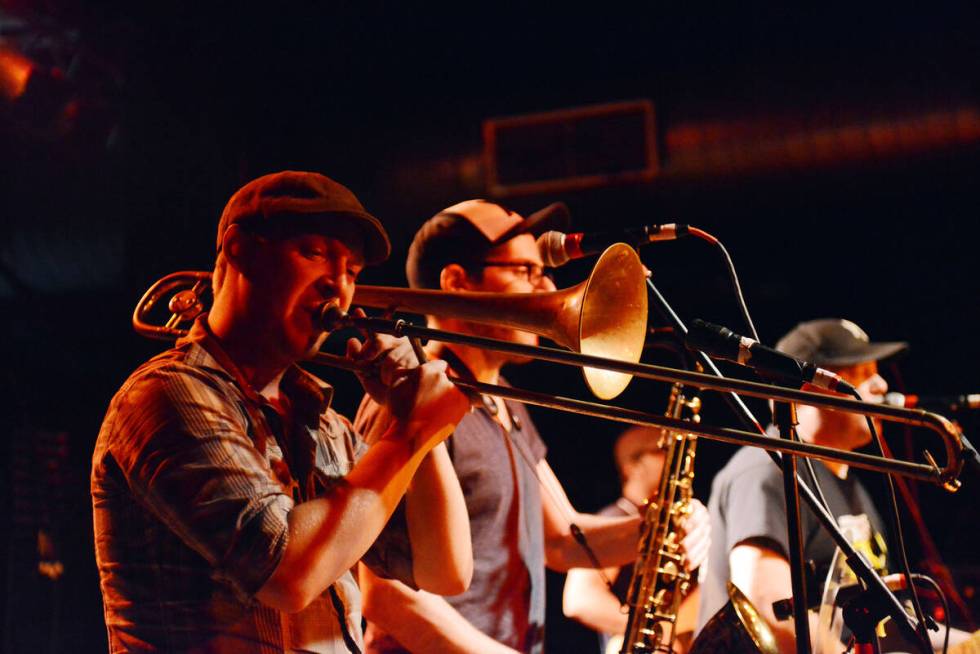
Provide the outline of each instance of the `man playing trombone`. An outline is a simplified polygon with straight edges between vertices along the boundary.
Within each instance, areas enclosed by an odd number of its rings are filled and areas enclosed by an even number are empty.
[[[468,592],[446,596],[414,590],[397,581],[382,579],[364,566],[359,569],[369,627],[366,637],[369,652],[544,652],[544,566],[558,570],[595,565],[573,535],[573,524],[580,528],[601,566],[621,565],[635,558],[639,518],[589,515],[575,511],[545,458],[545,447],[523,405],[487,395],[485,402],[462,420],[447,444],[466,499],[474,545],[474,578]],[[410,248],[406,268],[410,286],[454,292],[469,291],[531,293],[556,290],[544,270],[534,235],[547,229],[548,209],[526,219],[492,202],[469,200],[445,209],[420,227]],[[500,369],[506,364],[525,362],[513,355],[468,346],[432,344],[430,354],[448,362],[453,374],[489,383],[503,382]],[[428,316],[432,327],[532,345],[538,343],[536,335],[508,328],[483,326],[444,316]],[[369,434],[378,414],[377,402],[366,399],[354,424]]]
[[[188,336],[135,371],[112,401],[96,445],[91,476],[96,553],[111,651],[258,652],[359,652],[362,645],[359,591],[349,570],[362,557],[375,572],[446,595],[462,592],[468,584],[472,563],[465,507],[442,440],[466,411],[469,401],[447,380],[443,361],[419,365],[407,341],[377,337],[348,343],[349,357],[374,364],[361,381],[380,407],[380,435],[369,449],[347,420],[329,408],[333,389],[295,364],[315,353],[326,336],[320,317],[326,304],[348,309],[361,267],[384,260],[391,249],[385,231],[348,189],[319,174],[288,171],[262,177],[245,185],[228,201],[218,227],[213,309],[196,320]],[[409,513],[407,537],[395,538],[381,530],[415,475],[410,499],[427,511]]]

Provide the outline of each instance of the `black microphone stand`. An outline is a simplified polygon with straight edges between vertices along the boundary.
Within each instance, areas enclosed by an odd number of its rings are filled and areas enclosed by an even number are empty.
[[[798,654],[804,654],[809,651],[810,633],[807,609],[805,561],[801,522],[799,482],[797,474],[797,459],[790,454],[782,459],[783,482],[787,519],[788,541],[791,572],[792,594],[794,601],[794,622]],[[797,440],[795,427],[798,423],[795,404],[790,402],[774,402],[773,417],[782,439]],[[806,644],[805,649],[800,647],[802,642]]]
[[[887,606],[884,606],[879,597],[868,591],[864,591],[845,603],[842,609],[843,620],[852,633],[854,648],[854,654],[880,654],[881,650],[876,631],[877,624],[888,615]]]
[[[923,654],[931,654],[931,649],[923,639],[920,626],[905,610],[894,594],[888,589],[883,580],[854,548],[839,530],[834,519],[818,500],[811,489],[796,475],[795,462],[792,456],[784,459],[779,452],[767,450],[768,454],[784,473],[784,488],[797,490],[786,493],[787,525],[796,525],[796,537],[790,527],[791,560],[802,561],[804,557],[802,543],[799,537],[800,511],[799,499],[803,499],[842,552],[849,566],[866,589],[866,593],[875,600],[873,604],[881,609],[881,615],[890,615],[909,642],[917,643]],[[794,619],[797,629],[796,645],[798,654],[810,654],[810,649],[807,609],[804,589],[797,598],[797,588],[805,588],[802,566],[794,566],[791,570],[793,576],[794,606]],[[649,277],[647,282],[654,304],[680,336],[687,336],[687,328]],[[750,428],[762,430],[759,422],[737,394],[730,392],[723,395],[738,417]],[[721,377],[721,373],[711,358],[700,350],[694,354],[708,373]],[[795,417],[790,413],[786,432],[780,424],[782,438],[789,438]],[[804,625],[807,638],[798,637],[802,633],[800,625]],[[791,502],[791,493],[797,497],[795,503]]]

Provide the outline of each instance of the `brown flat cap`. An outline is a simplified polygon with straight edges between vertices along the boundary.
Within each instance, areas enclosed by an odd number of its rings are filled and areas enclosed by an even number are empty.
[[[391,253],[390,239],[379,220],[367,212],[353,193],[344,186],[317,172],[283,171],[262,176],[245,184],[228,201],[220,219],[217,236],[217,249],[220,250],[225,231],[234,223],[259,228],[279,221],[302,219],[297,224],[315,230],[319,226],[327,227],[345,222],[359,229],[364,236],[366,264],[382,263]]]

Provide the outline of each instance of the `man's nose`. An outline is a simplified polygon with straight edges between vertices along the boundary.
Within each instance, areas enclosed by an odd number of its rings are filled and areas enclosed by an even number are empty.
[[[326,296],[336,296],[341,294],[342,286],[341,280],[342,276],[339,270],[332,266],[330,267],[325,267],[317,279],[317,287],[320,293]]]
[[[866,387],[869,394],[880,396],[885,394],[889,388],[886,380],[878,374],[875,374],[867,380]]]
[[[554,282],[550,277],[543,275],[534,286],[534,292],[551,292],[557,290],[557,288]]]

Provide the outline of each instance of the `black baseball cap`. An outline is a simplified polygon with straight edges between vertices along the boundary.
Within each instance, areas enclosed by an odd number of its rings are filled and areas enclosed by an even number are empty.
[[[521,234],[529,233],[536,237],[551,229],[566,230],[570,222],[570,214],[566,205],[556,202],[525,218],[516,212],[490,201],[475,199],[458,203],[441,211],[424,223],[415,235],[409,249],[406,264],[406,275],[412,288],[439,288],[441,270],[450,263],[464,264],[482,261],[489,250]]]
[[[276,227],[312,230],[345,222],[359,229],[364,237],[366,264],[377,264],[387,259],[391,250],[389,237],[378,219],[366,211],[354,194],[343,185],[319,173],[296,171],[282,171],[260,177],[245,184],[230,198],[224,209],[219,223],[216,248],[220,251],[225,232],[233,223],[257,229]]]
[[[818,319],[800,323],[776,343],[776,349],[799,359],[813,363],[819,366],[848,366],[870,361],[881,361],[908,349],[908,342],[871,342],[866,332],[853,322],[845,319]]]

